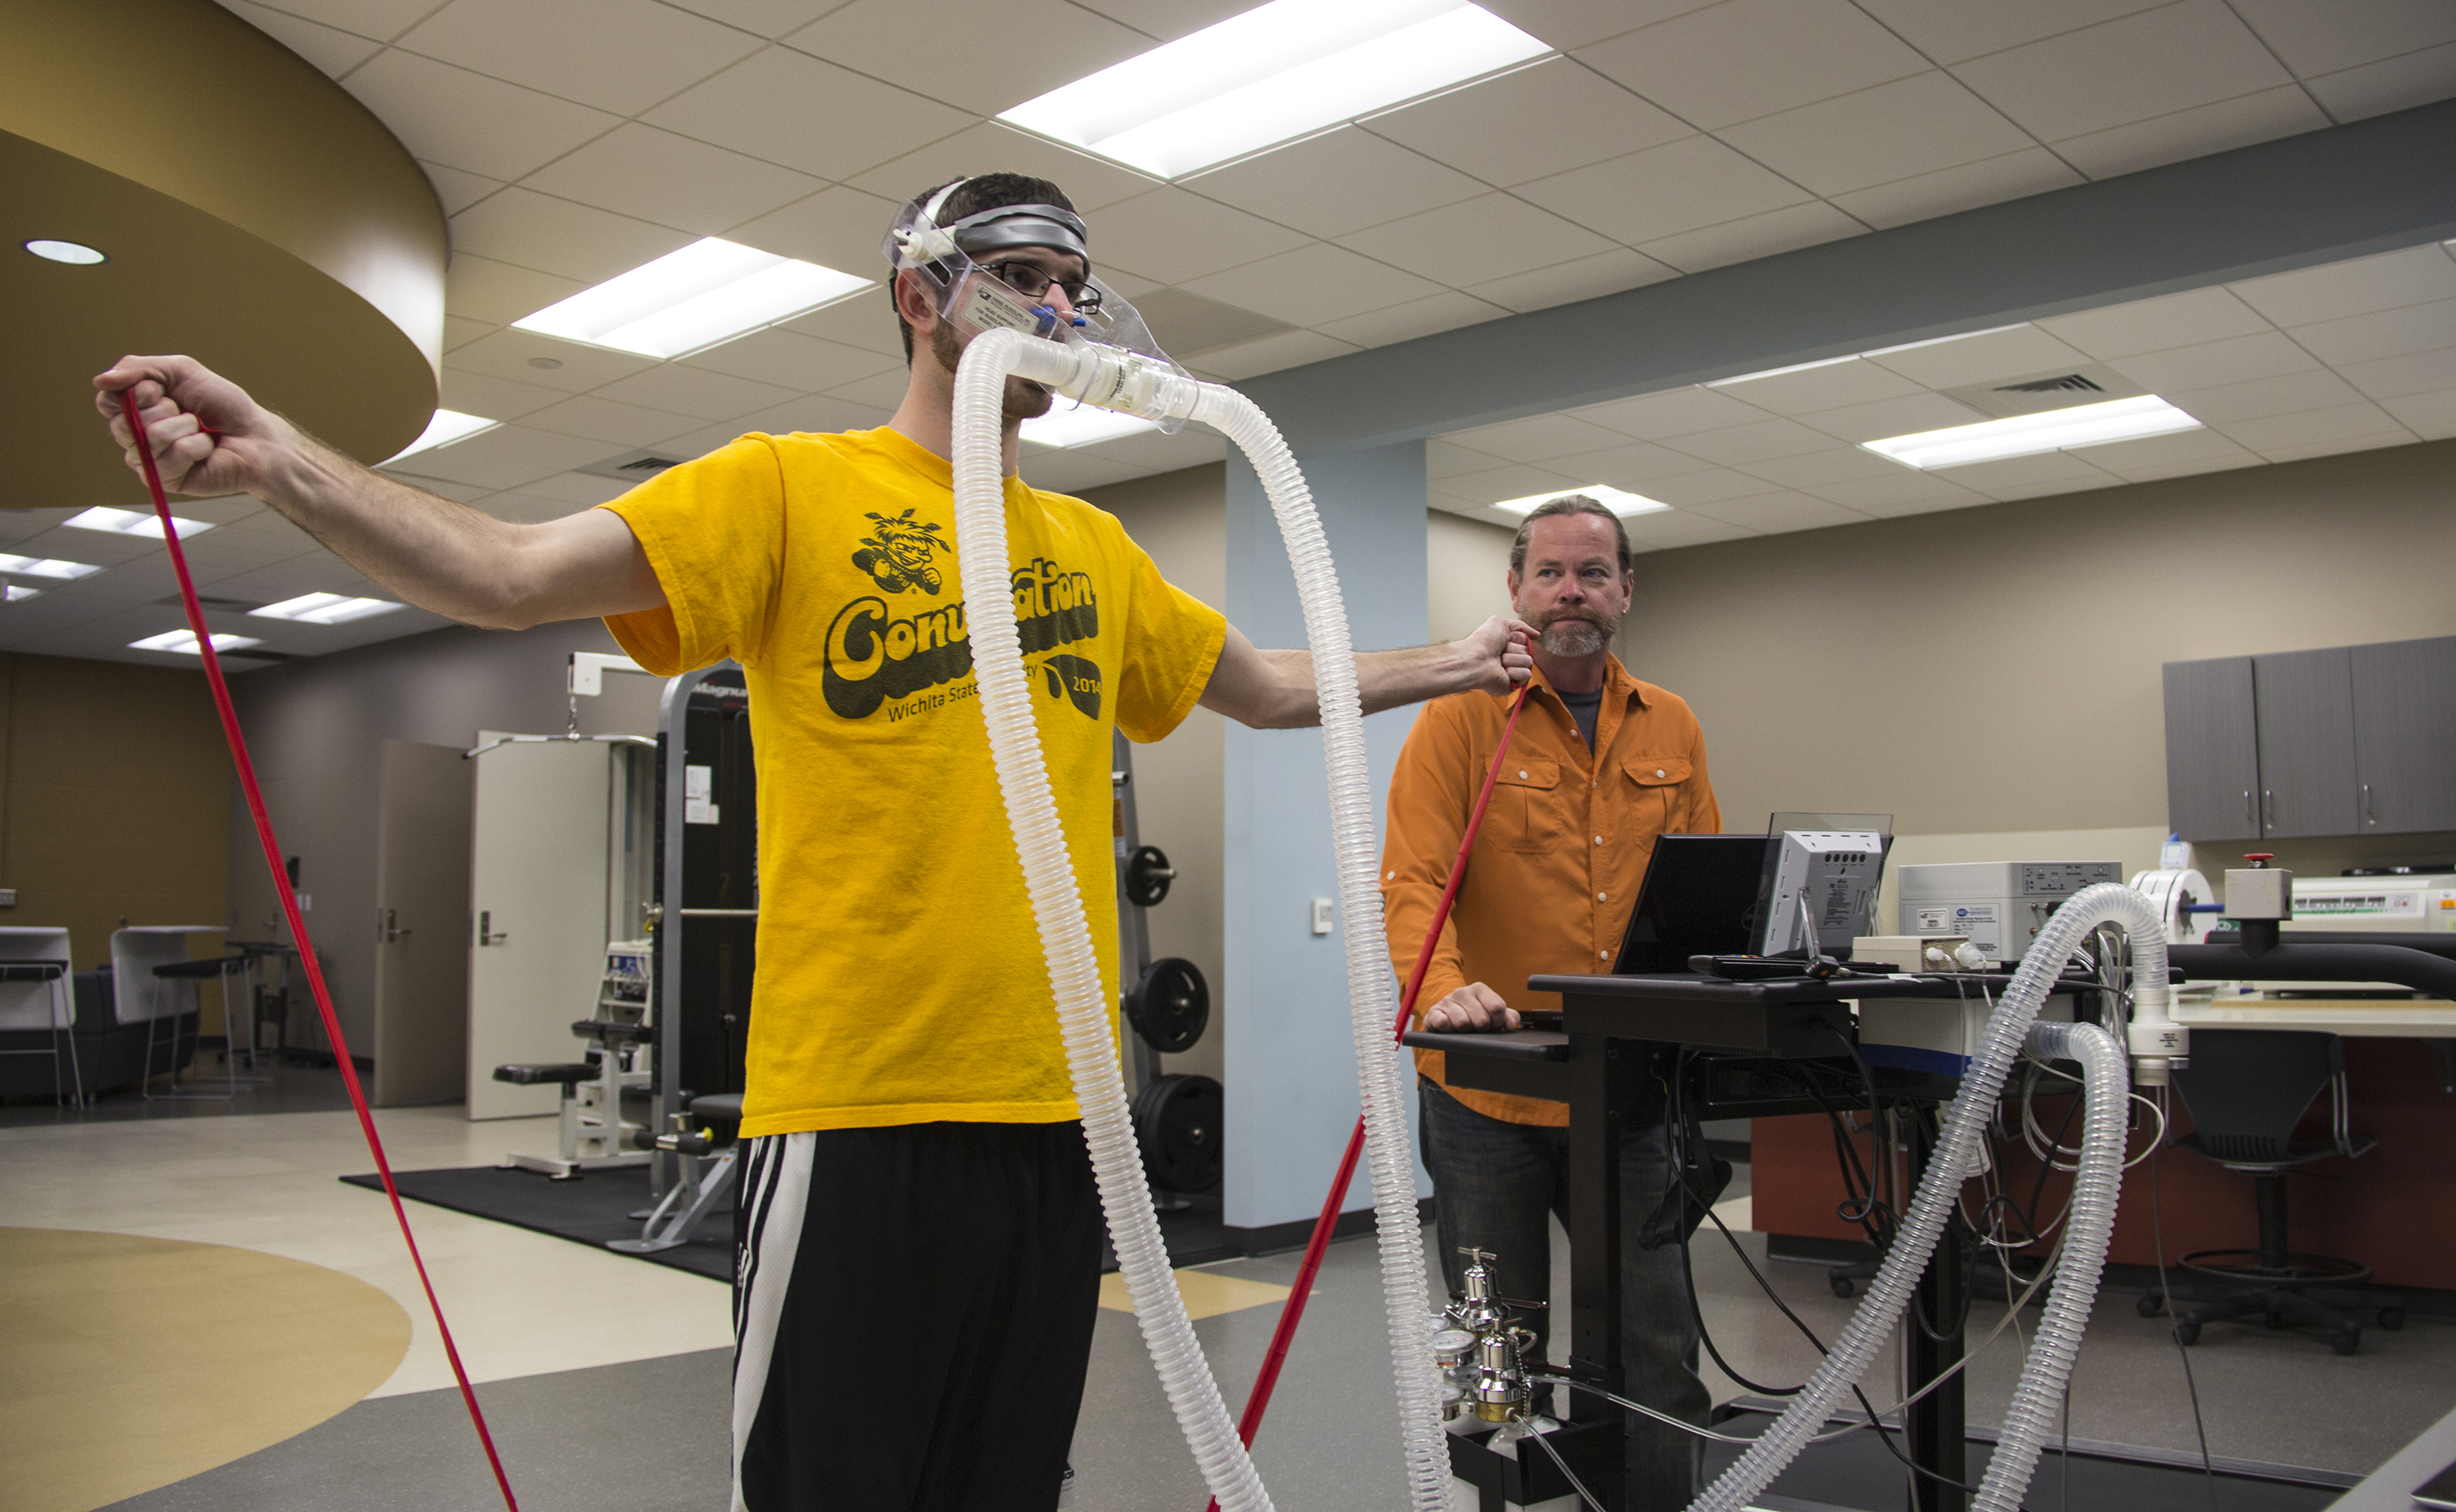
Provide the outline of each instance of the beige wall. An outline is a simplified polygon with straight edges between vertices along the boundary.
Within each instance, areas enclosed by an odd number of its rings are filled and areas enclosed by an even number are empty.
[[[1457,639],[1468,633],[1492,615],[1508,612],[1510,604],[1505,580],[1514,532],[1498,525],[1484,523],[1437,510],[1427,510],[1427,586],[1428,634],[1433,643]]]
[[[1162,1059],[1165,1071],[1220,1077],[1222,1070],[1219,997],[1224,978],[1224,748],[1222,717],[1197,706],[1167,740],[1135,748],[1138,827],[1142,841],[1165,850],[1178,874],[1167,900],[1148,913],[1153,957],[1180,956],[1200,968],[1214,993],[1214,1026],[1190,1052]],[[1225,604],[1225,466],[1210,464],[1086,491],[1083,498],[1116,516],[1172,583],[1215,607]]]
[[[1700,713],[1728,828],[1750,829],[1775,807],[1893,812],[1903,859],[2114,859],[2149,866],[2165,819],[2161,663],[2456,633],[2456,441],[2440,441],[1944,513],[1640,555],[1635,603],[1619,648],[1635,674],[1683,694]],[[2310,874],[2364,860],[2449,860],[2456,835],[2281,842],[2280,862]],[[2205,846],[2202,869],[2219,870],[2239,846]]]

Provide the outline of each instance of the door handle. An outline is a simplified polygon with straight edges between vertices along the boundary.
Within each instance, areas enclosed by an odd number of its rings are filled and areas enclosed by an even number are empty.
[[[2361,806],[2363,822],[2365,828],[2373,827],[2377,824],[2373,809],[2371,785],[2364,784],[2361,787]]]
[[[2262,825],[2263,832],[2275,827],[2273,789],[2263,789],[2262,798]]]
[[[397,909],[387,908],[381,910],[379,928],[379,943],[393,944],[407,938],[413,932],[410,929],[397,927]]]
[[[477,944],[481,947],[501,944],[509,938],[507,932],[497,933],[490,930],[491,911],[481,910],[479,916],[478,937]]]
[[[2246,789],[2241,793],[2245,806],[2246,823],[2254,831],[2256,836],[2260,828],[2259,815],[2253,800],[2253,790]]]

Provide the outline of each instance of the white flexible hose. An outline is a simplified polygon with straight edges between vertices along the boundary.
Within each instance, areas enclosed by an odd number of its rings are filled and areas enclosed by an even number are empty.
[[[1777,1421],[1693,1502],[1692,1512],[1739,1512],[1798,1455],[1855,1381],[1870,1368],[1912,1297],[1974,1160],[1985,1122],[2063,964],[2100,923],[2115,922],[2126,930],[2133,957],[2135,1005],[2162,1019],[2169,990],[2163,920],[2141,893],[2108,882],[2083,889],[2055,912],[2031,948],[1982,1034],[1920,1186],[1869,1292],[1811,1379]],[[2088,1041],[2073,1033],[2066,1047],[2086,1052],[2091,1079],[2087,1165],[2112,1152],[2117,1173],[2077,1182],[2068,1220],[2073,1226],[2051,1305],[2065,1308],[2040,1326],[2040,1337],[2060,1318],[2060,1365],[2024,1378],[2001,1440],[1982,1491],[2000,1498],[1981,1507],[2015,1507],[2046,1436],[2045,1412],[2059,1399],[2111,1234],[2122,1151],[2122,1114],[2129,1088],[2120,1071],[2106,1075]],[[2103,1097],[2112,1097],[2113,1139],[2098,1124]],[[2033,1431],[2036,1437],[2025,1455],[2006,1451]]]

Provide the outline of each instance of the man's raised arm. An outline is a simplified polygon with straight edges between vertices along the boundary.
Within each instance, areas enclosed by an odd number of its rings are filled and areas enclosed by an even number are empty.
[[[127,357],[94,379],[98,404],[132,470],[142,470],[118,396],[133,388],[165,488],[195,497],[245,492],[264,501],[367,577],[414,604],[471,624],[501,629],[652,608],[666,603],[662,588],[627,525],[611,511],[592,509],[540,524],[515,524],[376,473],[257,404],[239,387],[185,357]]]
[[[1533,663],[1526,645],[1534,631],[1514,618],[1494,616],[1464,639],[1447,644],[1356,654],[1361,698],[1366,715],[1463,690],[1505,693],[1528,678]],[[1259,650],[1232,624],[1213,673],[1200,699],[1202,705],[1256,728],[1307,728],[1320,723],[1309,650]]]

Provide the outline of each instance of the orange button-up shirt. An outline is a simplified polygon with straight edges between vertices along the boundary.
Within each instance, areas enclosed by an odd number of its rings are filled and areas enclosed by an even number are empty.
[[[1514,1009],[1557,1010],[1558,996],[1528,992],[1527,978],[1538,973],[1607,973],[1659,834],[1720,832],[1722,819],[1709,779],[1701,725],[1682,698],[1635,679],[1612,657],[1590,752],[1570,712],[1538,671],[1469,859],[1466,874],[1417,998],[1417,1016],[1466,982],[1484,981]],[[1389,792],[1382,888],[1390,954],[1402,983],[1414,968],[1506,717],[1507,697],[1477,692],[1443,696],[1423,706],[1399,759]],[[1458,1100],[1490,1116],[1524,1124],[1566,1126],[1567,1106],[1550,1101],[1450,1087]],[[1447,1087],[1442,1052],[1419,1051],[1418,1069]]]

